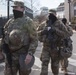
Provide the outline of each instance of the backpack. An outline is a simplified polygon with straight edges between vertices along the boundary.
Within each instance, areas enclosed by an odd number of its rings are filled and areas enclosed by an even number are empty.
[[[72,40],[69,36],[69,38],[67,38],[62,41],[62,45],[59,51],[60,51],[60,56],[63,58],[67,58],[71,57],[73,48]]]

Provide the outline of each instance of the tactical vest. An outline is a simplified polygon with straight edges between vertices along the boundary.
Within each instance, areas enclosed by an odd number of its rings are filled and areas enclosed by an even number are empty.
[[[24,17],[23,18],[19,18],[15,20],[13,19],[11,19],[7,25],[5,27],[5,38],[4,38],[6,43],[9,45],[10,50],[15,50],[19,49],[23,46],[25,46],[29,44],[30,38],[28,31],[28,19]]]

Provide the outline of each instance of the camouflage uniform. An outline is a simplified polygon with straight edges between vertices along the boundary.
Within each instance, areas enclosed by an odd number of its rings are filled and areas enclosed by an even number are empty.
[[[66,74],[67,72],[68,62],[68,58],[63,58],[65,59],[61,59],[60,63],[61,61],[61,68],[62,66],[61,70],[63,70]],[[71,27],[67,25],[65,25],[67,28],[69,35],[69,37],[73,35],[73,32]]]
[[[42,66],[41,73],[40,75],[48,75],[48,65],[51,57],[51,68],[54,75],[58,75],[59,71],[59,53],[58,48],[60,44],[58,44],[59,43],[59,39],[62,38],[62,39],[69,35],[67,29],[63,23],[61,21],[57,20],[53,25],[55,29],[56,32],[55,32],[57,36],[59,36],[58,42],[57,42],[57,47],[56,47],[53,49],[51,48],[49,42],[48,44],[46,40],[46,42],[44,41],[45,39],[45,35],[41,35],[41,31],[45,28],[46,24],[46,22],[44,22],[38,27],[38,31],[39,39],[42,43],[43,41],[43,47],[41,55]],[[52,46],[52,43],[51,44]]]
[[[25,16],[21,17],[23,18],[19,18],[15,19],[13,18],[8,21],[4,27],[4,33],[5,35],[4,40],[7,45],[8,43],[8,45],[10,49],[11,54],[12,52],[11,56],[12,54],[12,67],[13,75],[17,75],[17,71],[19,71],[20,75],[29,75],[30,71],[30,70],[25,69],[27,70],[22,70],[20,67],[19,60],[19,56],[24,53],[30,53],[34,54],[35,51],[38,44],[38,42],[36,30],[34,26],[34,25],[33,21],[29,18]],[[4,74],[7,75],[11,75],[11,72],[10,67],[8,63],[7,59],[6,57],[5,64],[5,69]]]

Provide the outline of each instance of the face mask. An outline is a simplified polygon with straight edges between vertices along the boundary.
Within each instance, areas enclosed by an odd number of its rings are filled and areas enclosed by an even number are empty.
[[[62,19],[62,21],[64,24],[65,26],[67,22],[67,20],[65,19],[66,18]]]
[[[51,20],[52,25],[57,19],[58,18],[54,15],[50,13],[49,16],[49,20]]]
[[[15,19],[23,17],[23,12],[17,10],[13,10],[13,14]]]
[[[64,21],[62,21],[65,26],[66,24],[66,22]]]

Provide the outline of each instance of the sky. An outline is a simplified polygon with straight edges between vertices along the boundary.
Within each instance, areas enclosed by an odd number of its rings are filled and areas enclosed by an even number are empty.
[[[44,6],[48,7],[49,9],[53,8],[57,8],[60,3],[65,1],[63,0],[40,0],[41,5]]]
[[[48,9],[57,8],[60,3],[65,1],[63,0],[33,0],[33,5],[34,7],[39,9],[39,8],[44,6],[50,8]],[[3,16],[7,16],[7,0],[0,0],[0,17]],[[21,1],[26,2],[26,4],[28,3],[26,1],[30,2],[32,0],[17,0],[17,1]],[[12,12],[12,8],[10,6],[10,15]],[[11,6],[11,1],[10,4]],[[36,1],[37,1],[37,2],[36,3]],[[14,1],[15,1],[15,0],[14,0]]]

